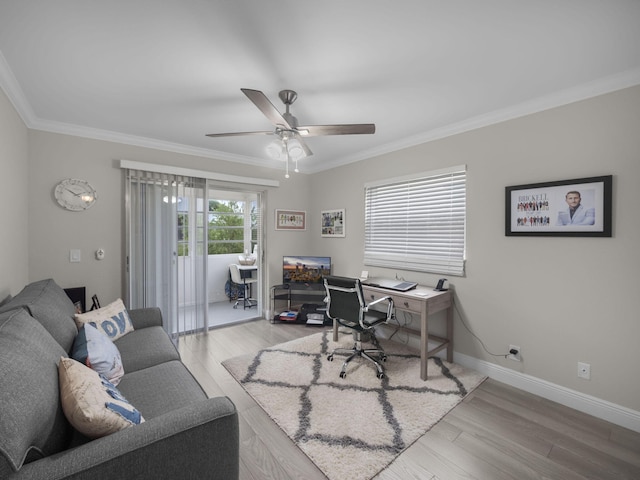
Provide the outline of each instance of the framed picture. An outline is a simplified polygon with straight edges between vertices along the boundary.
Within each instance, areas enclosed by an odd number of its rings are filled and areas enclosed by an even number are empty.
[[[276,230],[306,230],[306,211],[279,210],[275,210],[275,226]]]
[[[321,212],[321,237],[345,237],[345,209],[339,209],[337,210],[327,210]]]
[[[505,236],[559,236],[612,237],[612,176],[603,176],[505,187]]]

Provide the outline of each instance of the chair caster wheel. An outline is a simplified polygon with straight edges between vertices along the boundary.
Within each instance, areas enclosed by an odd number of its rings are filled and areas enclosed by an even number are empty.
[[[387,361],[387,357],[386,356],[382,356],[381,359],[382,362],[386,362]]]
[[[333,361],[334,357],[333,358],[333,354],[331,354],[327,356],[327,360],[329,361]]]
[[[377,374],[377,378],[382,379],[384,378],[384,373],[380,372]]]
[[[346,378],[346,372],[340,372],[340,378],[344,378],[342,379]]]

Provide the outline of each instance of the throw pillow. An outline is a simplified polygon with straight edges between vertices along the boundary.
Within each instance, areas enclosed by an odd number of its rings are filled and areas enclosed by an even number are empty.
[[[73,359],[61,357],[59,365],[59,377],[62,409],[65,415],[74,428],[84,435],[93,439],[108,435],[133,425],[143,423],[144,419],[138,410],[133,407],[122,395],[113,384],[109,382],[91,369]]]
[[[117,347],[109,338],[98,331],[91,323],[87,323],[80,329],[78,334],[75,339],[71,353],[71,357],[96,371],[97,373],[102,375],[113,384],[117,385],[124,374],[124,370],[120,353]]]
[[[89,323],[96,327],[98,330],[106,335],[113,341],[134,330],[130,317],[121,299],[118,299],[105,307],[82,314],[75,314],[75,321],[79,330],[85,323]]]

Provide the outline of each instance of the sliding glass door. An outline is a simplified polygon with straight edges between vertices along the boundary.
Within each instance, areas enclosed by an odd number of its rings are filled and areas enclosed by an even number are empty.
[[[181,333],[204,331],[208,328],[207,313],[207,264],[206,181],[197,178],[127,169],[127,287],[129,309],[155,306],[161,309],[164,320],[164,327],[177,345]]]
[[[253,191],[237,190],[223,187],[211,184],[208,190],[208,286],[210,326],[214,327],[261,317],[263,300],[262,287],[262,193]],[[245,302],[241,301],[236,305],[234,296],[237,291],[231,288],[229,268],[231,264],[238,264],[241,256],[255,259],[256,270],[251,275],[259,281],[251,285],[251,296],[254,300],[247,309]]]

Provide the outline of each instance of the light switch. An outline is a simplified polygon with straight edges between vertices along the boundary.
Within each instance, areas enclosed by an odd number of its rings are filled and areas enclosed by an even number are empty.
[[[81,250],[79,249],[72,249],[70,250],[69,261],[72,263],[76,263],[81,262]]]

